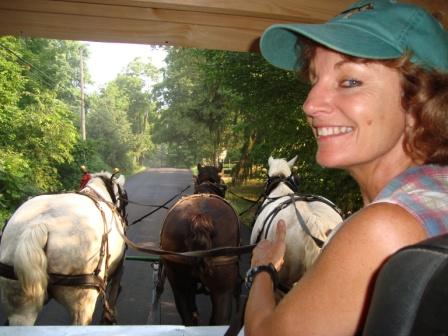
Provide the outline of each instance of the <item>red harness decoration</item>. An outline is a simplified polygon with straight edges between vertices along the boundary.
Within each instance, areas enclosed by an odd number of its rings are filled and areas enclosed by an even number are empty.
[[[90,173],[86,172],[84,172],[81,179],[80,184],[79,190],[80,188],[80,190],[84,188],[87,183],[90,179],[91,177]]]

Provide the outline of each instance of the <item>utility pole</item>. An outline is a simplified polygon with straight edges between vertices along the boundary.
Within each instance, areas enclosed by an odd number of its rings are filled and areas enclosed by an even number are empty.
[[[84,142],[86,139],[86,133],[85,118],[85,114],[84,93],[84,85],[83,64],[83,51],[81,47],[80,52],[80,101],[81,99],[80,119],[81,137]]]

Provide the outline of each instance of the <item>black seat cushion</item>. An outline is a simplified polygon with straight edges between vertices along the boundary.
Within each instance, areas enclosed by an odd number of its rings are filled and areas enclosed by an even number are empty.
[[[402,249],[393,255],[385,264],[380,271],[376,282],[363,333],[366,336],[397,336],[420,335],[424,336],[437,335],[448,335],[448,233]]]

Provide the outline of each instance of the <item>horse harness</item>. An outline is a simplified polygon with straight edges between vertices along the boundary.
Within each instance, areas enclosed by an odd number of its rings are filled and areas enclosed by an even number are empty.
[[[195,189],[194,193],[197,194],[208,193],[215,194],[223,198],[224,200],[225,196],[225,193],[227,189],[227,185],[212,181],[204,181],[198,184],[195,184]]]
[[[115,321],[115,314],[109,306],[106,291],[108,278],[109,256],[110,258],[109,249],[108,232],[107,223],[104,211],[101,207],[101,203],[106,204],[110,209],[115,217],[120,219],[124,229],[127,223],[125,217],[126,195],[120,189],[120,199],[124,201],[120,209],[113,203],[106,200],[91,188],[86,187],[82,190],[75,193],[85,196],[91,199],[101,214],[104,225],[104,230],[101,241],[100,252],[100,257],[97,265],[94,271],[88,274],[69,275],[65,274],[53,273],[48,273],[50,285],[68,286],[72,286],[88,288],[93,288],[99,291],[103,297],[103,303],[105,314]],[[13,266],[5,264],[0,262],[0,276],[13,280],[18,280],[14,270]],[[104,257],[105,259],[105,266],[104,279],[99,275]],[[109,190],[108,183],[105,184],[111,196],[112,200],[116,200],[114,193]],[[124,253],[123,256],[116,271],[122,267],[124,259]]]
[[[199,250],[182,252],[170,251],[164,250],[154,243],[150,242],[136,243],[130,240],[123,234],[122,237],[128,246],[136,250],[150,254],[162,256],[166,259],[171,259],[169,260],[187,264],[197,264],[201,262],[203,258],[213,258],[213,265],[224,265],[234,263],[241,254],[249,253],[256,245],[232,246],[220,247],[207,250]],[[203,197],[218,198],[226,203],[233,209],[229,202],[220,196],[213,194],[194,194],[187,197]],[[239,218],[236,213],[235,214],[239,220]],[[175,207],[173,206],[170,211]]]
[[[334,203],[322,196],[310,194],[301,194],[297,193],[298,187],[295,179],[292,173],[289,177],[277,176],[269,177],[265,187],[265,193],[264,191],[265,201],[258,209],[255,218],[270,204],[282,198],[289,197],[278,204],[265,218],[256,240],[258,243],[262,238],[262,233],[265,232],[263,239],[266,239],[274,218],[282,210],[286,208],[290,205],[293,205],[296,217],[303,231],[313,240],[316,245],[321,249],[325,242],[314,236],[311,232],[302,216],[298,210],[295,204],[298,201],[312,202],[317,201],[327,204],[335,210],[342,218],[342,212]],[[293,192],[287,195],[273,198],[267,197],[281,182],[285,183]]]

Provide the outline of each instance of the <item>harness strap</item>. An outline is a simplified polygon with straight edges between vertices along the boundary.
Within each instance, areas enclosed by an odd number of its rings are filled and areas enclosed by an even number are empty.
[[[215,194],[223,198],[225,197],[225,193],[227,189],[227,187],[225,184],[221,184],[217,182],[205,181],[195,185],[195,189],[194,193],[196,194],[205,193],[210,193]]]
[[[11,266],[0,262],[0,276],[13,280],[18,280],[18,279],[14,271],[14,268]]]
[[[163,256],[163,258],[169,261],[185,264],[190,264],[194,265],[199,264],[203,258],[195,257],[194,259],[189,257],[174,255],[165,255],[167,256]],[[235,263],[239,262],[239,257],[237,256],[214,256],[216,257],[212,257],[211,266],[221,266]]]
[[[189,185],[177,194],[172,197],[161,205],[157,206],[157,208],[153,210],[139,218],[135,220],[128,226],[133,225],[139,222],[145,218],[149,216],[162,208],[167,208],[167,204],[184,193],[184,192],[192,186]]]
[[[121,213],[117,210],[116,206],[112,203],[108,202],[101,198],[99,199],[97,193],[92,190],[94,193],[86,192],[88,193],[80,192],[80,194],[89,197],[94,203],[100,212],[103,220],[104,226],[103,224],[104,231],[102,237],[101,245],[100,250],[100,257],[96,268],[94,272],[94,281],[99,280],[101,285],[97,288],[101,294],[103,298],[103,306],[104,314],[108,316],[109,319],[114,322],[116,321],[115,313],[110,306],[109,301],[106,290],[107,285],[108,281],[109,261],[110,256],[109,251],[108,229],[105,214],[103,210],[100,205],[100,200],[104,203],[111,209],[112,215],[116,215],[118,218],[122,219]],[[105,261],[104,277],[102,280],[99,275],[104,257]],[[93,280],[90,278],[86,280]],[[122,225],[124,221],[123,219]]]
[[[147,253],[156,255],[165,256],[178,256],[187,259],[194,259],[207,257],[230,256],[238,256],[247,253],[251,252],[254,248],[256,244],[231,247],[220,247],[207,250],[201,250],[181,252],[169,251],[164,250],[154,243],[148,242],[141,244],[136,243],[130,240],[124,235],[120,231],[120,234],[125,241],[127,245],[136,250]]]
[[[309,229],[300,213],[297,208],[295,204],[296,201],[304,201],[308,202],[319,201],[326,204],[330,206],[341,216],[341,211],[330,201],[322,196],[314,195],[299,195],[292,193],[287,196],[279,197],[290,197],[277,205],[268,215],[265,219],[263,223],[262,227],[258,234],[256,242],[260,242],[261,238],[264,231],[264,238],[266,239],[273,220],[276,215],[283,209],[292,204],[297,218],[302,229],[314,242],[319,248],[322,248],[324,241],[312,235]],[[262,205],[260,213],[264,210],[266,206],[279,198],[274,199],[268,199],[268,203]]]
[[[290,205],[290,200],[288,199],[280,203],[268,214],[263,223],[262,229],[259,232],[257,237],[256,242],[260,242],[263,232],[264,230],[265,236],[264,234],[264,239],[266,239],[274,218],[279,212],[285,208]],[[282,197],[276,198],[272,198],[268,199],[268,202],[262,206],[262,210],[268,205],[274,201],[280,198],[284,197],[283,195]],[[263,229],[266,227],[266,230]]]
[[[295,213],[301,227],[306,234],[310,236],[316,245],[320,248],[324,245],[324,241],[314,236],[310,231],[303,218],[296,207],[294,194],[290,194],[291,201],[295,211]]]
[[[99,290],[104,287],[104,283],[102,279],[94,273],[90,274],[72,275],[59,274],[55,273],[50,273],[49,278],[50,284],[54,285],[69,286],[92,287]],[[13,280],[18,280],[18,279],[14,271],[14,267],[0,262],[0,276]]]
[[[90,288],[88,287],[94,288],[100,291],[105,290],[105,283],[98,275],[94,273],[90,274],[70,275],[49,273],[50,285],[71,286],[76,286]]]

